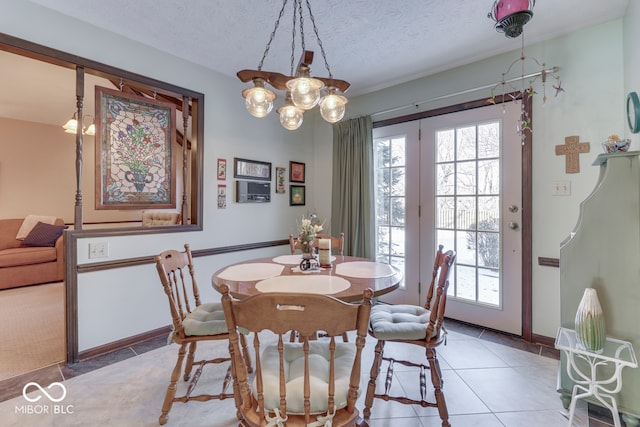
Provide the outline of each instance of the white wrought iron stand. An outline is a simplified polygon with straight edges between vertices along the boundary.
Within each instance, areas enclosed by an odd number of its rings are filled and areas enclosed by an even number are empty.
[[[560,327],[555,342],[555,348],[564,352],[567,358],[567,374],[575,384],[573,388],[569,413],[569,426],[572,426],[577,400],[592,397],[596,399],[612,412],[615,427],[621,427],[615,394],[621,390],[622,386],[621,372],[624,367],[637,368],[638,364],[633,347],[630,342],[607,337],[604,349],[599,353],[587,350],[581,347],[577,341],[575,330]],[[598,367],[604,367],[610,365],[615,366],[614,372],[606,378],[598,380]],[[587,367],[581,362],[582,367],[578,365],[578,360],[586,361]]]

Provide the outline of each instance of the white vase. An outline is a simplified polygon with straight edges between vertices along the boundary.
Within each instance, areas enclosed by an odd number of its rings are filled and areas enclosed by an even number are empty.
[[[577,310],[575,320],[575,328],[578,344],[587,350],[597,352],[602,352],[606,339],[606,332],[604,316],[595,288],[586,288]]]

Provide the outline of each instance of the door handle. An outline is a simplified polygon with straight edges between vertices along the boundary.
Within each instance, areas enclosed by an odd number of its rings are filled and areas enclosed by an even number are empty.
[[[508,225],[510,229],[514,230],[518,229],[519,226],[517,222],[511,221]]]
[[[518,212],[519,209],[517,205],[510,205],[508,208],[509,212],[514,213]]]

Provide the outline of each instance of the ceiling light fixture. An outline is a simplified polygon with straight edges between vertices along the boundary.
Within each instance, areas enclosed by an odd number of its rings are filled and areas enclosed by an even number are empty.
[[[496,21],[495,28],[498,32],[503,32],[507,38],[516,38],[522,33],[523,27],[533,16],[533,8],[535,5],[535,0],[496,0],[493,5],[488,15],[488,17]]]
[[[91,136],[95,135],[95,125],[93,122],[93,116],[89,115],[85,115],[83,118],[83,122],[82,133]],[[62,126],[65,130],[65,133],[75,134],[77,131],[78,122],[77,117],[77,113],[74,112],[73,116]],[[89,118],[90,124],[87,128],[84,124],[86,118]]]
[[[302,123],[304,111],[312,109],[319,104],[321,115],[327,122],[334,123],[342,119],[345,113],[345,104],[349,101],[339,93],[345,93],[351,84],[343,80],[334,79],[330,69],[310,4],[309,0],[305,0],[306,7],[328,74],[328,78],[314,77],[310,76],[310,66],[313,60],[313,51],[306,50],[305,42],[303,10],[303,0],[293,0],[291,58],[290,75],[285,75],[281,73],[262,70],[264,61],[267,56],[285,10],[288,0],[283,0],[282,6],[261,60],[256,70],[242,70],[237,73],[238,78],[243,82],[253,82],[254,87],[243,90],[242,95],[245,99],[245,106],[251,115],[261,118],[267,116],[273,108],[273,102],[276,98],[276,94],[265,86],[267,84],[276,89],[286,92],[284,106],[277,109],[281,124],[288,130],[298,129]],[[294,63],[296,44],[296,38],[299,34],[300,39],[301,57],[294,75]]]
[[[524,51],[524,36],[523,27],[533,16],[532,10],[535,5],[535,0],[496,0],[487,16],[496,22],[495,29],[499,32],[503,32],[507,38],[515,38],[521,35],[521,45],[520,56],[511,63],[506,72],[502,73],[502,80],[492,88],[490,102],[496,104],[496,91],[501,85],[502,97],[502,102],[505,103],[505,97],[510,97],[514,102],[518,99],[522,100],[521,107],[521,116],[517,127],[517,131],[523,144],[525,140],[525,130],[531,131],[531,120],[524,106],[524,100],[537,94],[533,86],[538,77],[542,79],[543,103],[547,102],[546,83],[549,76],[553,77],[557,83],[552,85],[555,90],[555,96],[564,91],[560,78],[556,72],[560,69],[556,66],[549,69],[534,57],[526,57]],[[525,77],[525,62],[528,58],[541,70]],[[521,65],[519,78],[510,78],[509,76],[514,66],[519,63]],[[511,82],[521,80],[521,89],[517,89]],[[525,86],[525,80],[531,76],[533,77],[527,82],[529,86]]]

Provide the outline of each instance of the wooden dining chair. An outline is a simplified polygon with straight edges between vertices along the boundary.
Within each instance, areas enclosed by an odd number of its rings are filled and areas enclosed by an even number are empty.
[[[263,293],[241,300],[232,300],[227,285],[222,284],[222,303],[230,337],[234,379],[238,381],[239,399],[238,406],[242,416],[241,426],[341,426],[368,425],[360,417],[355,405],[359,392],[362,348],[365,344],[373,290],[365,290],[361,304],[349,304],[330,296],[306,293]],[[255,376],[251,381],[244,358],[240,357],[239,330],[246,330],[252,335],[255,349]],[[336,342],[336,336],[351,330],[356,330],[357,337],[355,343]],[[300,331],[300,342],[285,342],[283,336],[293,329]],[[329,334],[330,340],[310,340],[319,330]]]
[[[386,401],[390,400],[405,404],[413,404],[425,407],[437,407],[443,427],[449,427],[448,412],[443,391],[443,379],[435,348],[446,342],[446,330],[443,323],[445,313],[450,271],[455,261],[456,255],[455,251],[442,252],[444,246],[440,245],[436,255],[425,306],[377,304],[372,308],[369,331],[370,335],[378,340],[375,349],[375,355],[370,374],[370,378],[367,388],[364,413],[365,419],[370,416],[374,398],[378,398]],[[393,371],[395,363],[419,368],[420,399],[404,396],[393,396],[389,395],[394,375]],[[424,348],[427,364],[420,363],[384,356],[384,348],[386,342],[414,345]],[[388,362],[383,393],[376,393],[376,381],[383,361]],[[426,370],[429,370],[435,395],[435,402],[426,400]]]
[[[319,239],[322,238],[331,239],[331,247],[332,253],[336,253],[339,255],[344,255],[344,234],[342,231],[338,237],[334,237],[328,234],[316,234],[316,238],[313,245],[317,248],[319,247]],[[290,251],[293,256],[297,250],[301,250],[299,240],[290,233],[289,237]]]
[[[172,322],[172,330],[168,339],[179,345],[178,355],[165,396],[159,420],[160,425],[167,423],[169,413],[174,402],[203,401],[214,399],[221,400],[234,397],[233,393],[226,393],[231,377],[231,363],[229,363],[220,394],[191,395],[206,364],[220,364],[231,361],[231,357],[222,357],[210,359],[194,360],[198,341],[228,340],[227,328],[221,303],[201,303],[198,286],[195,278],[191,252],[188,244],[184,244],[185,251],[168,250],[155,257],[156,267],[163,287],[168,299]],[[177,382],[182,371],[183,380],[189,382],[186,392],[183,396],[176,396]],[[249,369],[251,365],[244,337],[240,336],[242,351],[237,354],[242,354]],[[188,353],[183,371],[182,367],[188,346]]]

